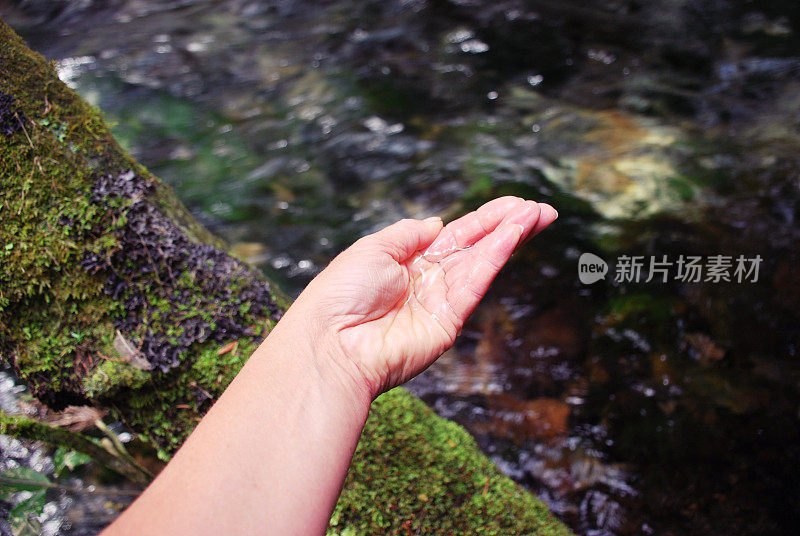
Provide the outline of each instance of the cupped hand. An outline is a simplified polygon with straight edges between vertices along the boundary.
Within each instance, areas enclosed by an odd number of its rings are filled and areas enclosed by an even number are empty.
[[[330,265],[314,279],[295,303],[304,309],[305,323],[303,330],[313,338],[318,348],[360,381],[373,397],[410,379],[424,370],[453,343],[464,323],[488,289],[495,276],[522,242],[542,230],[556,219],[557,212],[549,205],[503,196],[444,226],[439,217],[423,220],[405,219],[361,239],[334,259]]]

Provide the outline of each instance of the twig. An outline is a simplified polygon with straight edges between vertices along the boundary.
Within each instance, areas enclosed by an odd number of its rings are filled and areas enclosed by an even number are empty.
[[[15,486],[29,486],[63,490],[68,492],[77,494],[108,495],[116,495],[137,496],[141,494],[141,490],[132,490],[116,489],[100,487],[95,487],[94,489],[75,487],[49,482],[42,482],[30,480],[11,478],[0,476],[0,483]]]
[[[23,122],[19,116],[19,115],[18,111],[17,113],[16,111],[14,115],[21,127],[28,141],[31,148],[35,148],[24,126]]]
[[[23,416],[10,416],[0,411],[0,433],[26,439],[41,441],[57,446],[64,446],[88,455],[100,463],[138,484],[147,485],[153,477],[152,473],[137,463],[130,457],[112,454],[90,437],[55,426],[51,426]]]

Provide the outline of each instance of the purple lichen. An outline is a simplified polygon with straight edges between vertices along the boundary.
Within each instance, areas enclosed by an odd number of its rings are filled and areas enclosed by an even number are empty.
[[[25,116],[21,110],[17,105],[16,99],[12,96],[0,91],[0,133],[6,136],[11,136],[22,127],[22,122]]]
[[[254,271],[216,247],[192,241],[180,227],[157,209],[151,199],[155,186],[130,170],[116,175],[104,175],[95,180],[92,189],[92,202],[105,207],[117,222],[123,217],[124,224],[112,230],[118,246],[102,252],[86,252],[81,264],[88,272],[105,276],[105,292],[116,300],[122,300],[126,313],[115,321],[116,328],[131,340],[151,366],[165,372],[178,365],[192,344],[211,340],[220,342],[258,335],[252,321],[267,317],[277,320],[281,311],[271,296],[269,284],[258,277]]]

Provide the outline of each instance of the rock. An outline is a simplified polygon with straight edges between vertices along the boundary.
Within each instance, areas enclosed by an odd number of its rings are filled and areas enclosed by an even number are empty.
[[[249,264],[254,265],[267,261],[269,258],[269,250],[264,244],[257,242],[239,242],[231,246],[230,251],[232,255],[241,259]]]
[[[491,420],[488,424],[483,424],[493,434],[509,437],[519,441],[527,439],[543,439],[566,435],[568,428],[568,421],[570,413],[570,408],[565,402],[551,398],[541,398],[530,400],[521,400],[505,394],[498,394],[487,397],[487,403]]]
[[[684,341],[694,358],[701,362],[704,366],[708,366],[725,358],[725,350],[716,344],[708,335],[701,333],[691,333],[684,336]]]

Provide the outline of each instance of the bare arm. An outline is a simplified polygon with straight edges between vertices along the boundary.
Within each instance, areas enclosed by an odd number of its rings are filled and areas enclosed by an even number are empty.
[[[323,535],[339,494],[372,401],[380,393],[402,383],[424,370],[453,342],[463,324],[518,244],[550,224],[558,216],[550,206],[509,197],[497,199],[444,227],[440,219],[404,220],[360,240],[340,255],[306,288],[160,475],[133,505],[102,534],[106,536],[139,535],[242,534]]]

